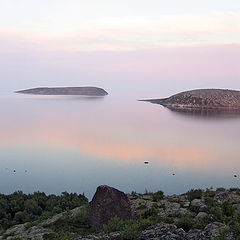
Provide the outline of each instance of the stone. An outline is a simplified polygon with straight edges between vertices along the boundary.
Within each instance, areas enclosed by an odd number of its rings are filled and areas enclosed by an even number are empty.
[[[29,229],[26,229],[26,224],[19,224],[21,225],[17,225],[9,229],[5,232],[3,236],[7,236],[9,237],[6,238],[9,240],[15,240],[19,239],[24,240],[44,240],[44,237],[42,237],[46,234],[50,234],[54,233],[51,229],[47,229],[42,227],[43,226],[34,226]],[[5,237],[2,237],[2,239],[5,239]],[[10,236],[7,235],[12,235]]]
[[[227,201],[232,204],[240,204],[240,195],[236,194],[238,193],[234,191],[233,192],[225,191],[224,192],[220,192],[215,195],[214,200],[215,201],[218,203],[222,204],[223,202]]]
[[[191,202],[187,201],[183,203],[183,207],[185,208],[188,208],[190,205],[190,203]]]
[[[191,201],[191,206],[199,208],[200,213],[201,212],[204,212],[208,210],[208,208],[201,199],[195,199]]]
[[[82,207],[77,207],[73,209],[68,212],[66,211],[58,214],[48,219],[42,221],[39,225],[45,227],[56,223],[57,221],[66,219],[66,218],[70,216],[70,217],[74,217],[76,216],[82,211],[83,207],[81,206]]]
[[[140,238],[142,240],[153,240],[157,239],[168,240],[181,240],[186,239],[186,233],[181,229],[176,229],[178,228],[174,225],[170,224],[161,223],[149,228],[141,233]]]
[[[134,199],[130,199],[130,201],[132,216],[134,218],[138,218],[136,217],[143,213],[148,209],[152,207],[152,206],[156,204],[157,203],[151,202],[153,201],[146,200],[141,197],[140,198]]]
[[[196,219],[202,219],[208,217],[208,214],[204,212],[199,212],[196,217]]]
[[[110,219],[116,216],[124,220],[130,219],[132,215],[131,214],[131,209],[130,202],[126,194],[114,188],[104,185],[98,187],[96,192],[92,200],[89,205],[89,214],[90,224],[92,228],[98,231],[102,228],[104,224],[107,224]]]
[[[148,201],[152,200],[152,196],[148,195],[143,195],[142,199],[143,198],[145,200],[150,200]]]
[[[25,224],[18,224],[20,225],[16,225],[6,230],[5,235],[14,235],[12,234],[16,235],[20,235],[24,233],[25,231]]]
[[[223,224],[218,222],[214,222],[209,224],[205,227],[204,232],[205,236],[209,239],[214,240],[218,235],[221,229],[222,231],[225,227],[226,229],[226,225]]]

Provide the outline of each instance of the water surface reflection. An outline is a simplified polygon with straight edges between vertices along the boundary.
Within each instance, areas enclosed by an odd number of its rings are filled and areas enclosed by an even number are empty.
[[[234,119],[235,118],[240,118],[240,110],[234,109],[181,109],[167,108],[171,111],[175,113],[179,114],[183,116],[188,116],[198,118],[198,117],[208,119],[212,119],[212,118],[217,120],[230,118]]]
[[[213,121],[206,121],[201,118],[183,118],[160,106],[136,101],[130,98],[123,99],[110,96],[103,98],[92,99],[87,98],[27,96],[1,96],[0,107],[1,116],[0,127],[0,192],[10,192],[20,189],[27,192],[39,190],[49,193],[59,193],[63,190],[81,192],[91,196],[99,184],[107,184],[121,189],[127,192],[134,190],[144,192],[145,188],[152,191],[161,189],[168,194],[184,192],[193,187],[208,187],[212,186],[235,187],[239,186],[239,179],[233,178],[233,174],[240,172],[240,152],[239,148],[240,136],[240,118],[220,118],[224,121],[217,121],[214,116]],[[149,161],[148,165],[144,165],[144,161]],[[173,171],[176,175],[172,175]]]

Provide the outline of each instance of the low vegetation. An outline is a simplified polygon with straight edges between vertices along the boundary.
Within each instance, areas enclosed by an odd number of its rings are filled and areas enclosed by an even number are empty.
[[[75,236],[93,234],[107,234],[120,231],[122,238],[128,240],[137,239],[143,231],[150,227],[159,223],[166,223],[175,224],[178,228],[182,228],[187,232],[193,229],[204,229],[209,223],[218,222],[227,226],[216,236],[216,240],[227,240],[230,233],[236,240],[240,240],[240,212],[228,201],[217,202],[214,197],[219,193],[227,191],[221,187],[216,190],[210,189],[205,190],[197,189],[193,189],[186,193],[180,196],[166,197],[162,191],[158,191],[154,193],[148,192],[144,194],[138,194],[134,192],[130,195],[134,202],[142,199],[145,203],[140,202],[136,209],[139,213],[136,218],[124,221],[116,217],[112,218],[107,224],[103,226],[103,231],[97,233],[90,229],[87,199],[83,195],[64,193],[60,196],[50,195],[48,196],[43,193],[36,193],[27,195],[19,192],[9,195],[0,195],[0,214],[1,228],[5,229],[13,225],[26,222],[25,229],[30,228],[34,225],[34,221],[43,219],[64,211],[68,213],[56,221],[45,226],[44,227],[54,232],[43,235],[45,240],[69,239]],[[170,207],[166,205],[166,203],[179,205],[183,206],[185,202],[191,202],[196,199],[200,200],[206,206],[205,217],[199,218],[196,217],[201,208],[190,206],[184,207],[190,214],[173,214],[161,215],[159,211],[168,211]],[[70,210],[81,205],[81,210],[76,214],[72,214]],[[228,193],[234,192],[234,194],[240,195],[240,189],[229,189]]]
[[[25,194],[20,191],[9,195],[0,194],[0,230],[4,230],[10,227],[15,225],[24,223],[29,222],[31,226],[34,221],[46,219],[52,216],[67,210],[73,209],[89,202],[85,196],[80,194],[63,192],[60,196],[54,195],[47,195],[41,192],[36,192],[32,194]]]
[[[225,201],[221,204],[214,201],[214,197],[217,192],[226,191],[222,188],[220,188],[215,191],[212,189],[208,189],[205,191],[201,189],[193,189],[186,193],[186,196],[189,201],[196,199],[201,199],[207,207],[206,216],[198,219],[195,217],[200,211],[198,207],[194,208],[190,205],[188,209],[193,212],[195,216],[188,215],[172,216],[159,216],[159,209],[163,207],[159,204],[155,204],[151,207],[146,209],[142,203],[137,209],[145,210],[138,217],[136,220],[132,220],[124,221],[116,217],[109,221],[108,225],[104,225],[104,232],[108,233],[116,231],[120,231],[124,234],[124,239],[135,239],[139,236],[141,232],[149,227],[162,222],[166,223],[175,224],[178,228],[182,228],[187,232],[192,229],[203,229],[209,224],[213,222],[219,222],[225,224],[226,228],[220,232],[216,239],[217,240],[222,240],[228,239],[226,236],[231,233],[234,237],[234,239],[240,240],[240,213],[232,204],[227,201]],[[157,202],[164,198],[164,195],[162,191],[159,191],[155,193],[144,193],[152,196],[152,201]],[[230,189],[228,192],[235,191],[240,195],[240,189]],[[135,198],[137,197],[137,193],[134,193]],[[167,200],[172,201],[172,198]],[[177,202],[179,200],[174,200]]]

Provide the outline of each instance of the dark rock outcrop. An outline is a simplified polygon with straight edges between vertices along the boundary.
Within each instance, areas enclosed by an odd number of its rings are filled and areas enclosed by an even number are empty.
[[[15,92],[18,93],[26,94],[45,95],[77,95],[96,96],[104,96],[109,94],[104,90],[104,89],[96,87],[65,87],[49,88],[46,87],[42,88],[36,88],[18,91]]]
[[[96,230],[100,230],[102,228],[103,224],[107,224],[110,219],[116,216],[123,220],[130,219],[131,217],[131,209],[130,202],[126,194],[114,188],[104,185],[98,187],[96,192],[92,200],[89,205],[89,217],[91,226]]]

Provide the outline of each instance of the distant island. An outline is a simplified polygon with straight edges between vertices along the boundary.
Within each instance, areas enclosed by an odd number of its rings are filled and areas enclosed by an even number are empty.
[[[147,101],[152,103],[159,104],[170,109],[175,110],[187,109],[191,110],[197,109],[212,110],[216,109],[225,110],[229,109],[234,110],[240,110],[240,91],[224,89],[201,89],[197,90],[194,90],[182,92],[169,97],[169,98],[158,99],[140,100],[143,101]]]
[[[52,88],[44,87],[40,87],[42,88],[25,89],[27,90],[16,91],[15,93],[27,94],[44,95],[76,95],[95,96],[104,96],[109,94],[104,90],[104,89],[96,87],[56,87]]]

